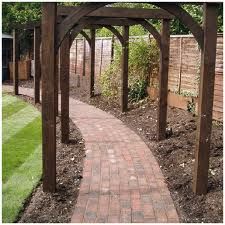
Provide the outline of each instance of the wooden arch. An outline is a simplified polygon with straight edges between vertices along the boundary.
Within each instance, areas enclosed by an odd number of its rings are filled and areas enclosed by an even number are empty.
[[[90,47],[91,45],[91,40],[87,33],[83,30],[79,33],[87,40],[87,41],[89,45]]]
[[[59,47],[65,36],[73,27],[76,23],[78,23],[81,18],[87,15],[91,12],[106,5],[107,3],[83,3],[80,8],[75,11],[70,15],[65,18],[59,25],[58,27],[59,33],[57,37],[56,46]]]
[[[194,36],[202,50],[203,48],[203,46],[204,36],[202,27],[197,23],[189,13],[176,3],[173,4],[169,3],[151,3],[167,11],[173,15],[181,21],[191,32]]]
[[[124,38],[123,37],[118,30],[114,27],[110,25],[104,25],[104,27],[111,31],[118,39],[123,47],[124,44]]]
[[[201,62],[201,74],[199,104],[199,111],[197,135],[196,152],[195,169],[193,191],[198,194],[203,194],[207,192],[207,184],[209,157],[210,137],[211,133],[212,113],[215,72],[216,41],[217,21],[217,8],[216,3],[204,3],[204,24],[202,28],[189,14],[176,3],[152,3],[176,16],[193,34],[200,46],[202,51]],[[109,4],[107,3],[86,3],[84,4],[68,16],[58,25],[58,32],[56,38],[51,36],[56,33],[56,3],[44,3],[43,12],[42,37],[45,42],[43,45],[43,60],[44,64],[42,67],[43,81],[43,96],[42,103],[45,110],[42,115],[43,121],[43,130],[44,170],[43,187],[45,191],[55,191],[55,150],[56,146],[55,139],[55,122],[54,103],[55,77],[55,56],[56,50],[66,38],[68,34],[75,24],[79,24],[80,19],[97,9]],[[169,32],[169,19],[164,19],[162,24],[161,39],[161,46],[164,50],[161,55],[161,59],[164,64],[168,64],[169,56],[168,46],[169,42],[168,36]],[[163,94],[160,100],[160,104],[166,110],[167,100],[167,95],[168,77],[164,77],[163,74],[167,74],[168,67],[161,66],[160,71],[161,75],[160,82],[161,84],[160,89]],[[128,30],[128,26],[124,26],[123,37],[127,37]],[[165,117],[166,111],[160,116],[160,118]],[[157,124],[161,124],[160,120]],[[51,49],[48,51],[45,49]],[[51,162],[49,165],[49,159]]]
[[[192,33],[196,39],[196,40],[202,49],[203,47],[203,40],[204,42],[203,30],[199,24],[193,19],[191,15],[176,3],[172,4],[168,3],[157,3],[153,2],[155,3],[149,3],[155,5],[165,10],[178,18]],[[85,3],[78,9],[72,13],[67,17],[62,22],[59,26],[59,34],[57,42],[58,47],[66,34],[79,20],[80,19],[85,16],[97,9],[103,7],[109,3]]]
[[[150,34],[152,34],[158,45],[158,46],[160,49],[160,51],[162,47],[161,46],[161,36],[159,32],[157,30],[152,24],[145,20],[140,20],[139,23],[143,27],[147,30],[148,30]]]

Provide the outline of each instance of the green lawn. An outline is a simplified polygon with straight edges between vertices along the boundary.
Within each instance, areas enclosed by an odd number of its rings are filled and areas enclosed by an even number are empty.
[[[7,223],[14,222],[26,199],[30,194],[41,178],[42,165],[41,156],[42,158],[41,137],[41,114],[35,107],[13,96],[3,93],[2,98],[2,195],[3,202],[2,211],[2,222]]]

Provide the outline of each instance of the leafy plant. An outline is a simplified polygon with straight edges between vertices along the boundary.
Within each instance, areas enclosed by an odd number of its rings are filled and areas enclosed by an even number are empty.
[[[192,113],[195,114],[195,106],[196,108],[195,103],[192,97],[192,100],[187,102],[187,110]]]
[[[129,44],[129,76],[128,74],[129,100],[131,102],[140,100],[146,96],[146,90],[149,80],[150,74],[158,70],[159,52],[158,48],[155,41],[151,41],[150,43],[143,39],[132,39]],[[122,49],[120,45],[115,45],[115,55],[114,60],[107,70],[100,76],[99,81],[102,93],[106,97],[111,98],[118,99],[120,91],[121,63],[120,65],[121,59]]]
[[[128,96],[131,102],[135,102],[139,101],[147,96],[147,94],[146,89],[148,84],[146,80],[138,80],[134,83],[133,83],[132,87],[129,88],[129,92]]]

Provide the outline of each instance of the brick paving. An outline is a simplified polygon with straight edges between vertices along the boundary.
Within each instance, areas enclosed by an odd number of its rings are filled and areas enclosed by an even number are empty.
[[[83,176],[78,197],[71,220],[74,223],[89,223],[93,222],[104,223],[144,223],[165,222],[178,223],[179,221],[176,210],[163,176],[158,164],[151,151],[138,135],[133,131],[124,125],[120,120],[109,114],[101,110],[80,101],[70,98],[70,117],[80,130],[85,141],[86,155],[84,162]],[[30,89],[20,88],[20,93],[33,96],[33,90]]]

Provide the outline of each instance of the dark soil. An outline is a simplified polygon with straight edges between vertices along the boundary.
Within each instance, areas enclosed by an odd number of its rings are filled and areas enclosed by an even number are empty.
[[[87,93],[87,87],[80,88],[74,87],[70,89],[70,96],[93,105],[105,111],[109,112],[124,122],[129,127],[137,133],[146,143],[154,154],[161,168],[168,185],[170,191],[180,218],[180,222],[194,222],[223,223],[223,124],[215,121],[213,122],[210,153],[210,163],[208,187],[208,193],[204,196],[197,196],[192,193],[192,181],[194,158],[194,154],[196,134],[196,116],[184,110],[168,107],[168,127],[172,129],[172,133],[165,141],[156,142],[156,119],[157,107],[154,102],[150,102],[147,98],[137,104],[129,104],[130,111],[121,114],[119,104],[108,100],[99,95],[90,100]],[[31,83],[25,84],[21,84],[26,87],[32,87]]]
[[[42,190],[42,181],[38,186],[33,192],[29,199],[26,201],[24,210],[20,214],[16,222],[23,223],[66,223],[70,222],[72,215],[73,211],[79,191],[80,184],[82,177],[83,163],[83,159],[85,156],[85,145],[80,132],[76,126],[70,120],[70,142],[67,144],[61,144],[61,137],[60,116],[57,119],[57,127],[56,131],[57,141],[57,188],[56,193],[53,194],[49,193],[44,193]],[[33,99],[26,96],[20,95],[21,98],[33,104]],[[39,104],[35,106],[41,111],[41,105]]]
[[[168,107],[168,128],[172,128],[172,132],[170,137],[163,141],[156,142],[156,124],[157,108],[156,103],[150,102],[147,98],[137,104],[129,104],[130,110],[126,113],[121,113],[120,108],[118,103],[109,100],[99,95],[90,100],[87,93],[87,88],[71,88],[70,92],[70,96],[93,105],[105,111],[109,112],[124,122],[129,127],[142,137],[156,157],[162,171],[166,180],[177,210],[180,218],[180,222],[209,222],[207,223],[223,222],[223,124],[215,121],[213,123],[210,153],[210,163],[208,187],[208,193],[204,196],[197,196],[192,193],[192,182],[194,159],[194,155],[196,135],[196,116],[184,110]]]

